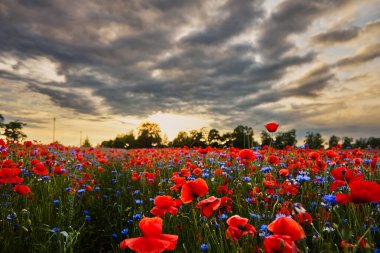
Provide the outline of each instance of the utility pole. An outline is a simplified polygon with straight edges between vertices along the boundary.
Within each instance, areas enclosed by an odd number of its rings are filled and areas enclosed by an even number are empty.
[[[53,121],[53,144],[55,141],[55,127],[56,119],[54,116]]]

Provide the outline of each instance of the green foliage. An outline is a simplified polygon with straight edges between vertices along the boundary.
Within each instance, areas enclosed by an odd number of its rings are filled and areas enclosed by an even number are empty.
[[[136,141],[132,130],[127,134],[123,135],[119,135],[113,140],[103,141],[101,144],[102,147],[115,148],[121,148],[119,149],[128,148],[135,148],[136,146]]]
[[[190,147],[191,145],[191,141],[189,136],[187,132],[183,131],[180,131],[169,146],[178,147],[182,147],[186,146]]]
[[[272,137],[267,131],[263,130],[261,133],[261,144],[262,146],[266,145],[268,146],[272,144],[273,143],[273,139]]]
[[[296,130],[294,129],[291,130],[286,132],[280,132],[276,134],[276,138],[275,145],[276,148],[283,149],[287,146],[295,146],[297,142],[296,135]]]
[[[342,147],[343,148],[345,149],[349,147],[352,147],[353,138],[349,137],[343,137],[342,140],[343,140]]]
[[[10,141],[17,142],[22,140],[26,138],[27,136],[26,134],[22,132],[23,127],[27,124],[19,121],[14,121],[6,124],[4,124],[4,133],[3,133],[7,140]]]
[[[220,135],[218,130],[216,129],[211,129],[208,134],[208,139],[207,137],[208,145],[215,148],[221,146],[222,138]]]
[[[320,133],[307,132],[305,141],[303,142],[306,144],[312,149],[318,149],[323,147],[323,145],[324,141]]]
[[[332,147],[336,147],[338,144],[340,140],[340,138],[334,135],[330,137],[328,144],[329,144],[329,148],[331,149]]]
[[[83,144],[82,143],[82,147],[89,147],[93,146],[91,145],[88,137],[87,136]]]
[[[239,148],[250,148],[254,145],[253,140],[253,130],[251,127],[240,125],[239,125],[233,130],[232,134],[233,140],[233,146]]]
[[[140,126],[138,130],[138,136],[136,142],[136,147],[144,147],[148,148],[155,147],[161,144],[162,139],[161,136],[161,130],[158,124],[149,122],[145,122],[140,125]]]

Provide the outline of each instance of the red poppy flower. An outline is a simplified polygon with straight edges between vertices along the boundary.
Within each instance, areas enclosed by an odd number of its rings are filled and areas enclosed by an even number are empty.
[[[303,228],[294,220],[290,218],[286,217],[282,217],[278,218],[270,224],[269,224],[267,228],[274,234],[285,235],[287,235],[291,237],[293,241],[296,241],[300,239],[305,237],[305,234]]]
[[[354,176],[353,171],[345,167],[341,167],[334,169],[331,173],[335,180],[350,181]]]
[[[296,221],[300,223],[302,225],[310,225],[312,222],[312,217],[300,203],[296,203],[292,205],[292,214]]]
[[[167,212],[173,215],[177,214],[178,210],[176,202],[171,196],[161,195],[163,196],[157,196],[154,201],[155,207],[152,208],[150,212],[154,215],[161,217],[165,215]]]
[[[53,169],[54,174],[59,175],[61,175],[65,173],[67,171],[62,167],[58,166],[54,168],[54,171]]]
[[[188,181],[182,186],[181,193],[181,198],[182,202],[186,204],[192,202],[193,199],[199,197],[203,197],[208,191],[208,186],[205,180],[201,178],[199,178],[193,181]]]
[[[351,170],[345,167],[341,167],[334,169],[331,173],[331,174],[334,178],[335,179],[330,188],[330,190],[334,191],[335,190],[339,187],[350,183],[354,181],[359,181],[363,179],[364,177],[364,175],[360,174],[354,175],[354,172]]]
[[[287,169],[282,169],[279,171],[279,175],[282,176],[287,177],[289,174],[289,170]]]
[[[295,253],[299,252],[299,251],[291,237],[286,235],[282,235],[276,234],[277,235],[273,235],[265,237],[263,245],[264,247],[264,252],[267,253],[275,253],[279,252],[284,253]]]
[[[243,218],[238,215],[234,215],[227,220],[227,223],[229,226],[226,231],[226,238],[236,242],[239,238],[248,234],[255,236],[257,232],[255,228],[250,224],[248,224],[248,220],[247,218]]]
[[[256,157],[253,153],[253,151],[249,149],[244,149],[239,152],[239,156],[242,161],[251,161],[255,159]]]
[[[0,170],[0,183],[11,184],[17,184],[23,182],[23,179],[17,176],[20,174],[21,170],[17,168],[4,168]]]
[[[14,185],[13,191],[17,193],[22,195],[26,195],[26,194],[30,193],[30,188],[28,186],[24,185],[16,185],[15,187]]]
[[[48,174],[48,171],[46,167],[41,163],[37,163],[33,169],[31,169],[31,171],[41,176],[44,176]]]
[[[32,146],[33,145],[32,141],[25,141],[24,144],[26,148],[28,148]]]
[[[270,163],[274,165],[277,165],[279,162],[279,158],[277,156],[271,155],[267,157],[267,161]]]
[[[182,186],[186,183],[186,179],[182,177],[172,177],[171,180],[174,181],[175,185],[171,187],[170,186],[170,190],[178,190],[182,189]]]
[[[331,159],[332,158],[340,156],[339,155],[339,154],[332,150],[328,150],[327,152],[326,150],[326,155]]]
[[[276,132],[279,126],[279,124],[275,122],[270,122],[272,123],[267,123],[265,126],[268,132],[272,132],[270,133]]]
[[[214,211],[218,209],[221,203],[221,199],[213,196],[210,197],[199,202],[196,206],[196,208],[200,208],[200,214],[206,217],[210,217]]]
[[[338,203],[345,203],[349,202],[356,203],[361,203],[376,202],[380,201],[380,185],[374,182],[367,180],[355,180],[349,184],[349,186],[351,190],[350,194],[338,194],[336,195],[336,199]]]
[[[143,234],[143,237],[131,238],[123,240],[120,244],[120,248],[124,249],[128,247],[138,253],[159,253],[165,250],[173,250],[175,249],[178,237],[177,235],[166,234],[162,234],[163,219],[157,217],[151,218],[145,217],[139,222],[139,226]]]

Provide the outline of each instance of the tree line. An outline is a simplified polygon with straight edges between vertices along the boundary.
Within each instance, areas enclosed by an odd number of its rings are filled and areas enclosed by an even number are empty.
[[[119,135],[114,139],[101,142],[101,147],[120,148],[140,148],[163,147],[200,147],[204,148],[208,146],[216,148],[228,147],[249,148],[262,145],[272,146],[273,148],[283,149],[287,147],[295,147],[297,143],[296,130],[292,129],[288,131],[271,134],[264,130],[261,133],[261,142],[254,140],[254,133],[252,128],[248,126],[239,125],[230,132],[226,132],[222,133],[216,129],[207,130],[205,127],[198,130],[191,130],[190,132],[180,131],[174,139],[169,142],[166,136],[163,136],[158,124],[149,122],[144,122],[138,129],[138,133],[136,138],[132,130],[126,134]],[[373,137],[356,139],[355,141],[350,137],[345,137],[341,138],[334,135],[326,142],[320,133],[307,132],[304,141],[304,145],[312,149],[327,148],[331,148],[339,144],[344,148],[380,148],[380,138]]]
[[[297,143],[296,134],[296,130],[292,129],[288,131],[271,134],[264,130],[260,133],[261,142],[254,140],[254,133],[252,128],[248,126],[239,125],[230,132],[226,132],[222,133],[216,129],[207,130],[205,127],[198,130],[191,130],[190,132],[180,131],[174,139],[169,142],[167,136],[162,134],[161,130],[158,124],[149,122],[144,122],[139,126],[137,136],[131,130],[129,133],[117,135],[115,139],[103,141],[99,146],[113,148],[129,148],[174,147],[200,147],[204,148],[208,146],[216,148],[228,147],[249,148],[262,145],[272,146],[273,148],[283,149],[287,147],[295,147]],[[380,137],[361,138],[355,139],[346,136],[341,138],[333,134],[327,142],[322,138],[321,133],[307,132],[303,143],[311,149],[330,148],[340,145],[343,149],[356,148],[380,148]],[[17,142],[24,140],[27,136],[22,130],[26,123],[17,120],[6,123],[4,118],[0,113],[0,137],[4,136],[8,141]],[[88,136],[82,146],[87,147],[91,146]]]

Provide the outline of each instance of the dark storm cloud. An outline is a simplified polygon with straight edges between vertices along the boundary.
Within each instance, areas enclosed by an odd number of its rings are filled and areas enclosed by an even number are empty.
[[[331,71],[329,66],[323,65],[312,70],[297,80],[293,82],[286,85],[287,87],[280,90],[269,90],[265,92],[258,94],[256,98],[245,101],[240,103],[239,106],[241,108],[249,108],[264,104],[276,102],[286,98],[293,97],[317,97],[328,85],[334,78],[335,76]]]
[[[261,36],[258,40],[260,51],[266,59],[277,59],[295,47],[294,43],[289,40],[290,36],[304,32],[305,32],[312,23],[326,13],[327,13],[335,10],[353,1],[345,0],[328,0],[318,1],[296,0],[285,0],[280,3],[273,11],[268,19],[263,22],[261,26]]]
[[[188,112],[212,114],[226,125],[249,121],[256,113],[264,120],[280,116],[281,108],[270,113],[262,111],[256,107],[291,97],[317,98],[335,77],[332,67],[324,66],[309,72],[301,78],[291,82],[282,90],[275,85],[283,83],[282,78],[302,65],[317,63],[319,51],[298,52],[295,45],[290,40],[291,36],[305,32],[312,23],[332,11],[337,11],[351,1],[328,1],[284,0],[269,14],[265,14],[262,0],[228,0],[224,2],[199,0],[114,1],[102,0],[98,1],[52,0],[47,1],[3,0],[0,4],[0,57],[13,57],[19,63],[24,60],[46,58],[57,65],[57,74],[65,76],[65,82],[42,82],[29,77],[18,75],[16,70],[0,70],[0,77],[27,83],[30,90],[45,95],[59,107],[73,109],[78,113],[99,115],[101,109],[109,109],[109,113],[143,117],[158,111],[184,113]],[[377,57],[378,48],[370,48],[353,57],[342,59],[336,66],[348,66],[364,62]],[[366,30],[378,27],[376,22],[366,25]],[[252,95],[254,99],[244,101],[246,95]]]
[[[332,45],[336,43],[347,42],[359,37],[362,34],[368,33],[377,34],[380,32],[380,20],[375,20],[377,21],[371,22],[362,27],[353,27],[342,29],[337,29],[325,32],[320,33],[316,35],[311,38],[311,42],[314,44],[328,45]]]
[[[41,94],[47,95],[53,102],[60,106],[64,108],[74,108],[77,112],[87,114],[98,114],[97,109],[94,103],[89,99],[85,97],[85,95],[80,92],[73,90],[62,90],[51,88],[46,85],[38,85],[30,84],[30,89]]]
[[[221,7],[217,17],[206,24],[206,27],[200,31],[192,33],[184,38],[182,42],[193,44],[199,44],[212,45],[226,41],[233,36],[238,34],[254,24],[264,13],[261,5],[263,1],[241,0],[229,0]]]
[[[322,44],[329,45],[341,42],[345,42],[353,39],[354,38],[358,37],[360,29],[356,27],[352,27],[352,28],[343,29],[339,30],[335,30],[327,32],[321,33],[313,37],[312,38],[312,42],[316,44]]]

